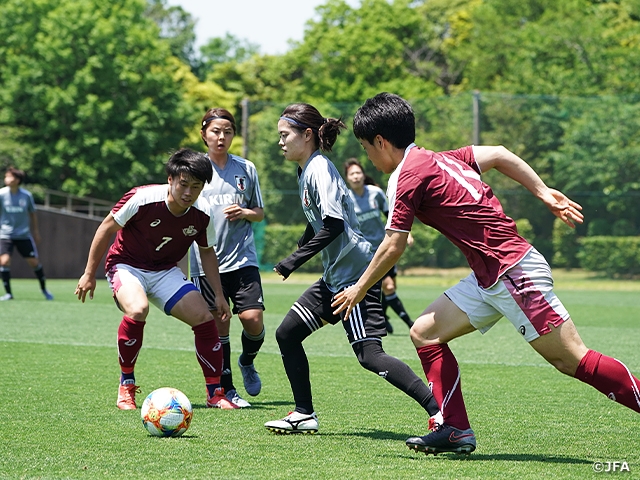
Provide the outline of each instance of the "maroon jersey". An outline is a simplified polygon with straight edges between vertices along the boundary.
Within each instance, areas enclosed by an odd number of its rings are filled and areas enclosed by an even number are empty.
[[[186,254],[194,241],[204,248],[215,246],[215,227],[210,215],[209,203],[201,197],[181,216],[175,216],[169,211],[167,203],[169,185],[152,185],[133,188],[115,205],[111,212],[116,222],[124,228],[117,232],[116,237],[107,254],[105,267],[108,272],[115,264],[122,263],[144,270],[157,271],[166,270],[175,266]]]
[[[414,217],[442,233],[462,251],[481,286],[487,288],[495,284],[499,276],[522,259],[532,246],[517,232],[515,222],[503,213],[502,206],[488,185],[481,181],[479,169],[470,146],[448,152],[433,152],[412,145],[390,178],[387,194],[391,206],[386,228],[395,231],[410,232]]]

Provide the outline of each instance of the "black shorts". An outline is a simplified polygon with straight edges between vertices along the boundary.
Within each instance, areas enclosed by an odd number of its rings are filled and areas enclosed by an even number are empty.
[[[263,294],[258,267],[249,266],[233,271],[220,274],[223,291],[225,299],[228,303],[233,305],[232,312],[235,314],[248,310],[257,309],[265,310],[263,299]],[[210,310],[215,310],[215,295],[211,286],[204,275],[200,277],[192,277],[191,280],[198,288],[205,299]]]
[[[32,238],[26,239],[0,239],[0,255],[7,254],[12,255],[14,246],[23,258],[36,258],[38,257],[36,245]]]
[[[320,279],[307,289],[299,298],[296,303],[300,304],[325,321],[333,325],[342,323],[349,341],[352,345],[361,341],[372,339],[379,339],[387,334],[380,298],[381,292],[380,281],[368,290],[365,297],[351,313],[348,321],[343,321],[344,311],[337,315],[332,314],[335,309],[331,304],[335,294],[329,290],[324,280]]]

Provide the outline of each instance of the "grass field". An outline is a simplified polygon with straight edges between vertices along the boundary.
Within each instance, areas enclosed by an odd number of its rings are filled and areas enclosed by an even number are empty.
[[[180,388],[194,403],[194,422],[184,437],[163,439],[148,436],[141,423],[138,411],[119,411],[115,406],[119,370],[115,345],[116,333],[121,316],[112,302],[106,282],[100,282],[94,301],[82,305],[73,295],[75,280],[49,280],[55,302],[43,300],[35,280],[13,280],[15,301],[0,304],[0,385],[4,416],[0,447],[0,478],[157,478],[354,479],[443,478],[478,479],[596,478],[607,473],[594,473],[594,462],[626,462],[628,470],[608,474],[640,479],[640,416],[611,401],[593,389],[554,370],[538,357],[505,319],[484,336],[475,333],[451,343],[462,369],[465,398],[479,447],[471,456],[442,455],[427,457],[407,449],[403,442],[408,436],[426,433],[427,415],[412,400],[357,364],[340,326],[323,328],[304,343],[309,356],[316,411],[320,419],[319,435],[274,436],[263,427],[264,422],[284,416],[294,405],[273,334],[295,298],[318,276],[296,275],[285,283],[268,274],[264,278],[267,338],[256,363],[264,384],[261,395],[250,399],[253,409],[225,411],[204,408],[205,396],[202,374],[193,352],[193,334],[187,326],[152,309],[136,371],[144,395],[161,386]],[[624,361],[636,375],[640,374],[640,282],[604,280],[582,274],[557,272],[556,288],[588,346]],[[465,272],[399,277],[399,293],[411,316],[417,316],[423,307]],[[397,318],[391,318],[397,332],[384,340],[385,351],[406,361],[422,378],[422,370],[404,324]],[[240,325],[235,317],[232,322],[232,346],[234,362],[240,350]],[[235,380],[241,394],[242,382],[236,367]]]

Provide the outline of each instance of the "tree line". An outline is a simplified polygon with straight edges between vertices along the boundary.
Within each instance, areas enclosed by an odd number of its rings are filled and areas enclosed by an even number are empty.
[[[285,164],[278,150],[275,124],[282,108],[292,102],[310,102],[330,116],[342,116],[347,123],[363,100],[381,91],[395,92],[410,100],[416,112],[419,144],[438,151],[472,143],[474,126],[479,128],[482,144],[503,144],[527,160],[549,184],[564,191],[584,205],[587,221],[578,234],[591,236],[613,231],[620,235],[636,235],[640,229],[640,142],[637,135],[640,125],[640,2],[633,0],[365,0],[356,8],[340,0],[327,0],[306,24],[304,38],[282,55],[263,55],[256,45],[230,35],[211,39],[196,52],[194,27],[196,18],[163,0],[83,0],[4,0],[0,5],[0,166],[14,165],[29,172],[29,184],[113,201],[134,185],[164,181],[163,164],[171,150],[184,146],[203,150],[199,134],[199,119],[210,106],[224,106],[240,117],[240,102],[250,100],[249,137],[234,140],[233,153],[241,153],[246,140],[250,159],[257,165],[266,202],[268,223],[298,223],[299,208],[290,208],[295,189],[295,169]],[[516,219],[528,219],[537,238],[550,245],[554,220],[547,211],[530,207],[532,198],[504,178],[488,176],[487,181],[500,193],[507,212]],[[366,160],[356,140],[348,131],[340,137],[332,157],[338,166],[351,155]],[[478,125],[474,125],[472,92],[479,92]],[[387,178],[370,168],[368,172],[384,187]]]

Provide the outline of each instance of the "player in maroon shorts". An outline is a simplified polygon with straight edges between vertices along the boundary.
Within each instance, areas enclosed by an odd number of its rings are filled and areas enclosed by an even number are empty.
[[[396,95],[383,93],[365,101],[354,117],[354,132],[376,168],[391,175],[387,193],[391,207],[386,228],[386,236],[366,271],[354,286],[336,295],[333,304],[337,311],[349,310],[362,299],[366,290],[383,276],[402,254],[414,217],[440,231],[463,251],[473,272],[430,304],[411,328],[411,337],[440,408],[439,416],[431,422],[433,433],[420,437],[410,437],[406,442],[409,447],[427,453],[454,452],[469,453],[476,448],[475,435],[470,426],[462,394],[458,364],[448,345],[449,341],[476,330],[485,333],[503,316],[510,320],[521,334],[540,355],[562,373],[572,376],[592,386],[610,398],[640,413],[640,390],[638,381],[620,361],[589,349],[583,343],[569,314],[554,293],[550,268],[546,261],[517,231],[514,221],[503,213],[502,207],[489,186],[481,181],[480,174],[494,168],[526,187],[558,217],[571,227],[583,222],[582,207],[558,191],[548,188],[527,163],[502,146],[471,146],[447,152],[432,152],[415,146],[415,119],[410,104]]]
[[[116,205],[99,226],[92,242],[85,271],[78,283],[75,293],[84,304],[87,293],[91,299],[96,286],[96,271],[113,235],[115,239],[106,256],[107,278],[112,289],[116,304],[124,315],[118,330],[118,351],[121,373],[117,407],[127,410],[136,408],[135,393],[139,390],[135,383],[134,367],[142,345],[144,325],[149,311],[149,302],[192,327],[195,337],[196,355],[203,372],[207,389],[207,405],[222,408],[229,403],[220,389],[220,377],[222,370],[222,350],[214,318],[202,296],[176,264],[186,255],[194,240],[198,244],[206,275],[216,294],[216,310],[223,321],[228,321],[232,315],[223,295],[214,248],[216,236],[208,202],[198,197],[206,182],[211,181],[212,169],[210,162],[203,154],[187,149],[180,149],[172,155],[166,165],[169,185],[151,185],[133,188]]]

